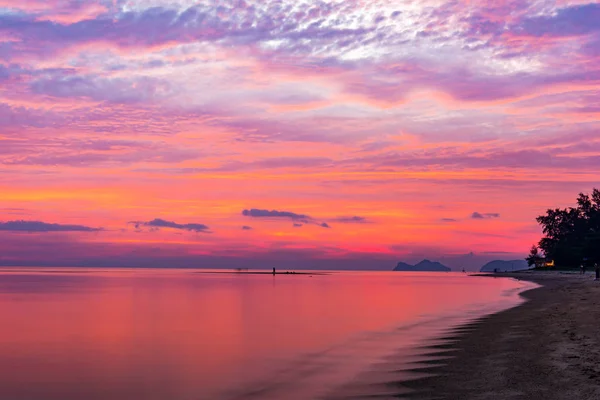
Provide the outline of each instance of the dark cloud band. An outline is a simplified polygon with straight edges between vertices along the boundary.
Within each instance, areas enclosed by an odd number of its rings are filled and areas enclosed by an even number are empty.
[[[196,232],[209,232],[209,227],[204,224],[194,223],[182,224],[157,218],[153,220],[146,222],[137,221],[131,223],[135,224],[136,228],[143,226],[154,228],[167,228],[180,230],[184,230]]]
[[[33,221],[17,220],[15,221],[0,222],[0,231],[23,232],[31,232],[29,233],[38,232],[94,232],[101,231],[103,228],[96,228],[80,225],[63,224],[53,223],[48,223],[40,221]]]
[[[294,213],[295,212],[273,210],[257,209],[246,209],[241,212],[245,216],[256,218],[287,218],[295,220],[309,220],[312,218],[307,215]]]
[[[485,213],[473,212],[471,216],[471,218],[476,219],[482,219],[499,218],[501,214],[497,213]]]

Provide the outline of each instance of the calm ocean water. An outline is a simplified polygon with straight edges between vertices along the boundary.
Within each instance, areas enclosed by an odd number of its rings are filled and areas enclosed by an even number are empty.
[[[437,336],[450,327],[485,314],[511,307],[522,302],[518,293],[532,285],[521,281],[469,276],[455,273],[333,272],[326,275],[290,275],[208,274],[193,270],[133,270],[0,268],[0,399],[40,400],[103,399],[119,400],[152,399],[312,399],[343,398],[392,391],[386,383],[402,379],[400,370],[403,363],[414,361],[424,340]]]

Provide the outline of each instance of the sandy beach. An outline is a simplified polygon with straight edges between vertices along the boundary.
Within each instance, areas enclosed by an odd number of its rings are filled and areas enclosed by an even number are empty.
[[[495,275],[501,277],[510,277],[532,281],[543,286],[521,294],[529,300],[522,305],[481,319],[469,325],[454,329],[447,338],[449,345],[437,347],[431,351],[454,358],[415,367],[412,371],[425,373],[429,376],[398,384],[403,391],[407,389],[413,393],[401,397],[409,399],[543,399],[547,400],[558,399],[573,400],[600,399],[600,282],[594,282],[592,274],[583,275],[554,272],[525,272]]]

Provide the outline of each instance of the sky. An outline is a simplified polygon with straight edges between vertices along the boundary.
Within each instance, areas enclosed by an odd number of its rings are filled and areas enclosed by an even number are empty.
[[[0,265],[262,267],[392,269],[397,261],[440,260],[455,268],[478,268],[486,260],[522,258],[542,234],[534,219],[548,208],[569,206],[579,193],[600,186],[600,3],[586,1],[370,0],[177,0],[0,0]]]

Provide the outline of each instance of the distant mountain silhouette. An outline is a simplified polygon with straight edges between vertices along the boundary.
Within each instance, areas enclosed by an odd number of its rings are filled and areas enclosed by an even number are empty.
[[[422,271],[428,271],[447,272],[452,270],[438,262],[433,262],[426,259],[415,265],[411,265],[403,262],[399,262],[393,270],[396,271],[411,271],[415,272]]]
[[[513,260],[509,261],[503,260],[494,260],[484,265],[480,270],[480,272],[494,272],[495,270],[498,272],[508,272],[512,271],[525,270],[530,268],[526,260]]]
[[[411,271],[415,270],[415,266],[402,262],[398,262],[397,266],[394,269],[394,271]]]

